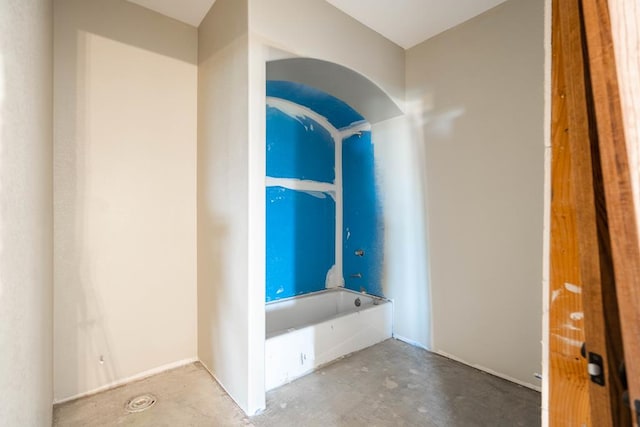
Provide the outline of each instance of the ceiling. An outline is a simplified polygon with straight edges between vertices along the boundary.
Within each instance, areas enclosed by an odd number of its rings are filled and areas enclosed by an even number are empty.
[[[215,1],[216,0],[183,0],[179,1],[173,0],[127,0],[137,4],[193,26],[198,27],[205,16]]]
[[[367,0],[325,0],[367,26],[404,48],[409,48],[431,37],[457,25],[507,0]],[[194,26],[199,25],[215,0],[127,0]]]

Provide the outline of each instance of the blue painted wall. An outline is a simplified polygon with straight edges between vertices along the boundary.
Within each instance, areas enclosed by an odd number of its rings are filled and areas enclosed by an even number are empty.
[[[308,193],[277,187],[267,187],[266,192],[266,254],[266,300],[270,301],[325,289],[326,272],[333,266],[335,258],[335,201],[325,193]]]
[[[353,124],[365,121],[364,117],[343,101],[315,88],[299,83],[284,81],[267,81],[267,96],[285,99],[308,108],[324,117],[337,129],[348,127]]]
[[[335,179],[335,143],[330,133],[313,120],[306,117],[291,117],[276,108],[267,106],[267,177],[293,178],[333,183]]]
[[[343,176],[344,230],[343,239],[344,247],[343,258],[345,282],[346,288],[357,291],[364,291],[371,294],[382,296],[383,226],[382,211],[375,180],[374,159],[374,151],[370,132],[362,132],[343,141]],[[355,256],[355,250],[364,250],[364,256]],[[362,278],[355,278],[350,275],[361,273]]]
[[[267,199],[266,246],[267,269],[266,300],[270,301],[325,289],[326,272],[335,264],[335,201],[327,194],[292,190],[281,187],[267,187],[266,192]],[[370,132],[364,132],[342,142],[343,164],[343,213],[344,217],[343,258],[346,288],[382,296],[381,278],[383,246],[382,218],[375,180],[373,150]],[[329,131],[307,117],[292,117],[273,107],[267,106],[267,176],[277,178],[290,178],[332,183],[335,179],[335,145]],[[296,83],[275,81],[267,81],[267,96],[284,99],[308,108],[323,116],[338,129],[363,121],[363,117],[342,101],[316,89]],[[354,255],[356,249],[363,249],[365,254],[362,258]],[[363,278],[350,278],[359,272]]]

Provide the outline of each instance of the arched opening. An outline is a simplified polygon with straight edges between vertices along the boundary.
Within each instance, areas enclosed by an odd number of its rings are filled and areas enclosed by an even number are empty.
[[[379,87],[361,75],[339,65],[314,59],[295,58],[267,62],[266,102],[266,233],[265,262],[266,337],[265,354],[266,390],[273,389],[341,356],[365,348],[392,336],[391,302],[384,299],[382,280],[384,241],[383,212],[376,179],[371,123],[383,121],[401,114],[400,109]]]

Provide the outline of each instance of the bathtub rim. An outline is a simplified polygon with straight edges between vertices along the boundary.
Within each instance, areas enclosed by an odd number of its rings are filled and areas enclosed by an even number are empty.
[[[392,314],[393,312],[393,300],[382,297],[371,295],[363,292],[359,292],[340,287],[341,288],[332,288],[287,298],[266,303],[265,306],[288,301],[310,297],[317,296],[321,294],[328,294],[331,292],[347,292],[353,294],[353,296],[363,296],[371,298],[375,303],[355,310],[344,311],[315,322],[306,322],[296,327],[292,327],[270,331],[266,330],[266,321],[265,324],[265,341],[285,334],[304,329],[356,313],[373,309],[386,304],[391,304]],[[265,309],[265,320],[269,312]],[[379,301],[376,305],[375,301]]]
[[[364,292],[360,292],[345,288],[346,287],[339,287],[335,288],[329,288],[318,291],[302,294],[276,300],[265,302],[265,307],[279,303],[286,302],[296,299],[302,299],[319,295],[327,293],[340,291],[341,292],[347,292],[351,293],[355,295],[368,297],[373,299],[382,301],[387,302],[392,302],[392,300],[387,298],[371,294]]]

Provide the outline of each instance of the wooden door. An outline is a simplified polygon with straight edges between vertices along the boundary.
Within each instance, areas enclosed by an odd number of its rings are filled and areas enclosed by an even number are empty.
[[[549,358],[550,364],[549,425],[554,426],[630,426],[634,417],[623,397],[627,387],[619,369],[626,360],[632,406],[638,400],[640,343],[640,244],[637,231],[638,220],[634,200],[640,200],[633,186],[633,172],[639,166],[626,137],[630,125],[623,119],[637,114],[638,109],[624,109],[619,92],[613,36],[608,0],[554,0],[552,11],[552,180],[550,262],[550,327]],[[627,0],[615,0],[619,5]]]

